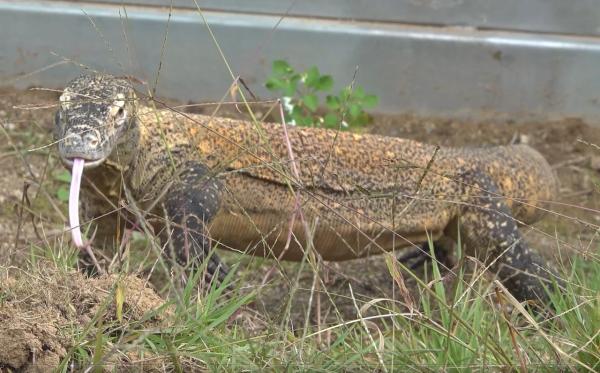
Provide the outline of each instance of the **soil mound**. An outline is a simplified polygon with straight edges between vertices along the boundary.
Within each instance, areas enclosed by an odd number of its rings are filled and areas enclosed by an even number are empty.
[[[125,276],[109,275],[96,278],[88,278],[78,272],[64,272],[53,269],[53,265],[49,264],[38,271],[28,272],[15,268],[0,268],[0,371],[4,368],[26,372],[46,372],[57,368],[64,358],[72,354],[77,340],[93,340],[96,328],[100,325],[114,327],[118,332],[118,326],[136,323],[146,330],[163,326],[169,310],[162,307],[165,302],[143,280],[131,275]],[[117,299],[122,299],[122,316],[120,321],[117,317]]]

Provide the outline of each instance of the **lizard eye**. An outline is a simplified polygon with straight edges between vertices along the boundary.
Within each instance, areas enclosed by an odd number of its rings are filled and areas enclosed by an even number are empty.
[[[126,111],[123,107],[119,108],[115,116],[115,122],[117,126],[122,126],[126,121]]]
[[[122,94],[118,94],[111,110],[117,126],[122,126],[125,122],[125,118],[127,114],[127,112],[125,108],[125,96]]]

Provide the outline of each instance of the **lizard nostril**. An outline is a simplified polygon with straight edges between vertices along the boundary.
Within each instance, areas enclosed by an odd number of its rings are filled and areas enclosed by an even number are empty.
[[[98,137],[95,136],[91,134],[89,134],[85,136],[85,141],[86,145],[90,148],[95,148],[98,146],[99,142]]]

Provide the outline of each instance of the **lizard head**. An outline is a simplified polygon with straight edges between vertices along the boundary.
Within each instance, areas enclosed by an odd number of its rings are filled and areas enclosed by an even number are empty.
[[[58,143],[59,155],[64,164],[69,167],[73,165],[73,160],[77,158],[85,159],[85,168],[90,168],[100,165],[108,159],[119,144],[127,141],[131,135],[132,130],[136,125],[136,96],[133,86],[127,79],[97,74],[99,75],[82,75],[70,82],[64,90],[60,98],[59,108],[56,113],[55,120],[54,136]]]

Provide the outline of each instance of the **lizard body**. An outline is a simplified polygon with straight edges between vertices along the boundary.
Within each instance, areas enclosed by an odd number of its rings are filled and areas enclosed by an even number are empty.
[[[307,246],[304,222],[313,227],[312,245],[323,259],[337,261],[362,257],[445,237],[460,238],[470,252],[491,263],[501,279],[518,299],[545,298],[539,277],[547,279],[546,264],[523,240],[517,228],[519,223],[531,224],[541,217],[544,203],[553,199],[557,191],[557,181],[550,167],[540,154],[526,145],[480,148],[442,148],[404,139],[310,128],[287,128],[287,136],[280,124],[261,124],[150,108],[140,102],[128,81],[105,75],[77,77],[64,91],[57,117],[57,138],[64,139],[58,146],[66,165],[75,157],[81,157],[93,165],[84,173],[111,202],[91,191],[88,183],[84,184],[84,196],[88,218],[103,216],[98,223],[114,234],[117,203],[124,183],[142,209],[176,222],[172,237],[177,255],[182,262],[201,258],[214,240],[225,247],[251,254],[301,261]],[[303,216],[294,220],[293,239],[286,245],[292,215],[296,213],[297,197]],[[84,136],[91,133],[103,149],[90,153]],[[164,228],[164,219],[155,219],[158,231]],[[214,254],[211,259],[213,271],[220,264]]]

